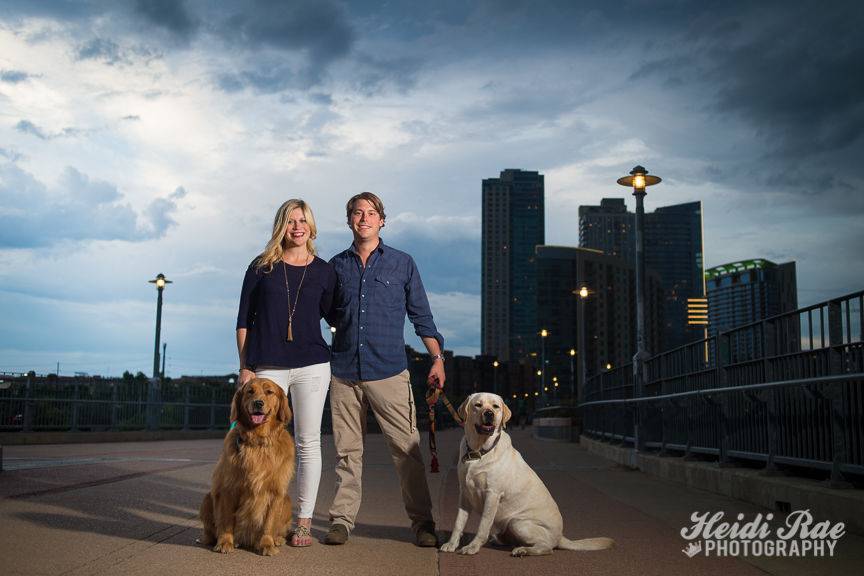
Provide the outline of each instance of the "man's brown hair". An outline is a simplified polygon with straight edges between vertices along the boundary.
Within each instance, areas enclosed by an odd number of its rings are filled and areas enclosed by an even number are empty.
[[[346,217],[350,224],[351,215],[354,209],[356,202],[360,200],[365,200],[369,202],[379,214],[382,221],[382,225],[383,227],[383,222],[386,218],[384,210],[384,206],[382,201],[378,196],[371,192],[362,192],[350,198],[346,205]]]

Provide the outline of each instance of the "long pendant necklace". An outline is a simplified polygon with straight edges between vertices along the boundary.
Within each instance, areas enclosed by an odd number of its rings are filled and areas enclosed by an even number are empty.
[[[300,291],[305,277],[306,270],[309,262],[308,256],[306,262],[304,265],[302,275],[296,291],[296,295],[293,308],[291,304],[291,293],[287,275],[287,263],[283,261],[283,270],[285,282],[288,304],[288,320],[286,342],[290,342],[293,341],[293,317],[299,302]]]

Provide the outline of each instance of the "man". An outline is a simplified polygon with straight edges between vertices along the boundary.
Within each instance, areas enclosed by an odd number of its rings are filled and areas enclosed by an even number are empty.
[[[362,461],[367,406],[371,407],[385,437],[400,480],[403,499],[418,546],[430,547],[438,544],[431,510],[432,506],[421,453],[414,400],[407,366],[403,330],[406,312],[433,360],[428,379],[428,384],[444,388],[443,337],[437,332],[416,264],[409,255],[385,245],[378,236],[385,222],[384,205],[375,194],[364,192],[351,198],[346,205],[347,220],[354,237],[353,245],[331,259],[338,278],[333,310],[328,321],[336,330],[333,340],[331,365],[332,375],[330,395],[334,437],[338,459],[336,493],[330,511],[331,526],[325,540],[326,544],[345,544],[351,531],[362,499]]]

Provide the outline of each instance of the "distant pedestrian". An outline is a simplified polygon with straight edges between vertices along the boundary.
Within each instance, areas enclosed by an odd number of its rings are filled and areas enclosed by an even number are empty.
[[[312,210],[304,200],[291,199],[281,205],[276,214],[270,239],[263,252],[252,261],[245,274],[238,313],[236,334],[240,363],[238,387],[254,377],[267,378],[279,385],[290,397],[294,415],[294,429],[298,461],[297,482],[299,512],[295,529],[290,542],[292,546],[309,546],[312,542],[310,530],[321,474],[321,421],[330,381],[330,349],[321,334],[320,321],[330,310],[336,282],[335,272],[329,263],[316,256],[313,242],[317,233]]]
[[[431,385],[443,388],[445,378],[442,336],[437,331],[418,269],[409,255],[384,244],[378,235],[385,222],[384,205],[375,194],[364,192],[351,198],[346,205],[347,222],[353,234],[352,246],[330,259],[338,278],[331,326],[336,328],[333,343],[331,398],[334,438],[338,458],[336,492],[330,511],[331,526],[325,540],[329,544],[344,544],[354,526],[362,495],[363,446],[367,405],[373,411],[385,437],[401,483],[402,495],[418,546],[438,546],[431,501],[421,453],[415,406],[407,364],[403,331],[406,313],[433,360],[427,381]]]

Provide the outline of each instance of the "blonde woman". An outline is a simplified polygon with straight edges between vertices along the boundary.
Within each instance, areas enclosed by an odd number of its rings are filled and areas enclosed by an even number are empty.
[[[241,294],[236,333],[240,364],[239,386],[256,376],[273,380],[291,397],[298,464],[297,476],[298,506],[297,525],[291,539],[291,546],[309,546],[312,542],[310,530],[321,474],[321,420],[330,380],[330,349],[321,335],[320,321],[330,310],[337,277],[331,265],[315,255],[314,240],[317,232],[311,207],[303,200],[293,199],[282,204],[275,216],[272,235],[263,252],[255,258],[246,271]]]

